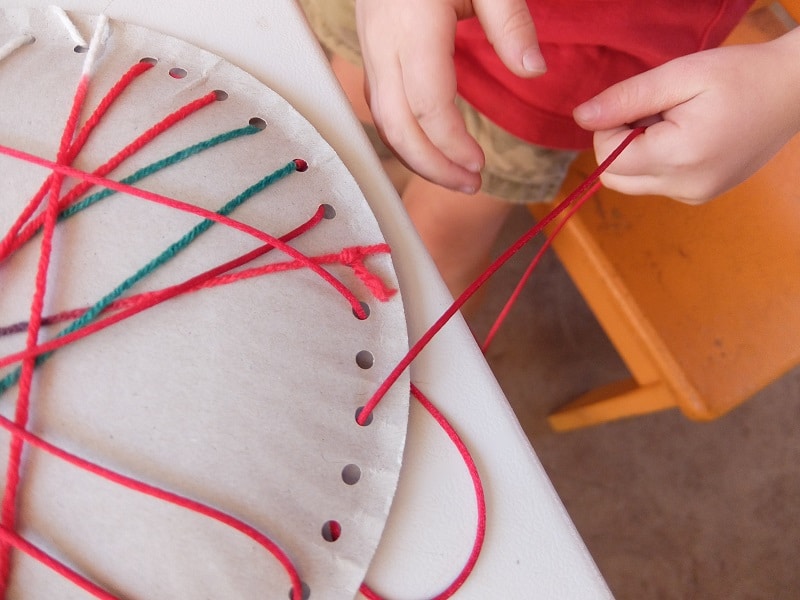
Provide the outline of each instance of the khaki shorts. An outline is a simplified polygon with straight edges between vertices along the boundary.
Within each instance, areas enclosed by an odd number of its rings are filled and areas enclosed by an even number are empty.
[[[473,136],[484,150],[486,160],[482,175],[482,192],[499,198],[518,203],[541,202],[550,200],[560,188],[567,170],[577,153],[573,151],[556,150],[531,144],[514,136],[491,122],[461,98],[456,98],[456,104],[464,118],[468,132]],[[359,43],[356,30],[354,0],[299,0],[316,35],[327,52],[336,54],[357,65],[362,65]],[[388,150],[381,146],[378,136],[367,126],[368,132],[379,153],[383,155]]]

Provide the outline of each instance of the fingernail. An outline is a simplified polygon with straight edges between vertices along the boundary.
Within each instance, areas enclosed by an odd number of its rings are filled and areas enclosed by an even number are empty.
[[[523,54],[522,63],[525,70],[533,74],[544,74],[547,70],[546,64],[540,52],[534,48],[530,48]]]
[[[461,192],[465,194],[471,195],[475,194],[477,190],[475,186],[469,185],[465,185],[460,188]]]
[[[588,123],[597,119],[600,114],[600,107],[598,103],[592,100],[587,102],[576,107],[573,114],[576,120]]]

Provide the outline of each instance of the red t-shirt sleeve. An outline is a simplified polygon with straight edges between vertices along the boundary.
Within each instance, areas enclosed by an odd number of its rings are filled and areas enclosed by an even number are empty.
[[[754,0],[529,0],[528,4],[535,22],[541,49],[548,66],[547,74],[533,79],[523,79],[512,74],[502,63],[487,40],[477,18],[459,22],[454,56],[460,95],[491,120],[514,135],[536,144],[560,149],[582,149],[591,146],[591,134],[576,125],[571,115],[574,107],[615,83],[680,56],[719,45],[747,11]]]

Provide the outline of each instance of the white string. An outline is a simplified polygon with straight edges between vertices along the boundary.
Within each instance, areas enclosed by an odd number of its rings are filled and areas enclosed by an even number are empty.
[[[59,18],[62,23],[75,44],[83,49],[89,46],[75,25],[65,11],[59,7],[54,6],[51,7],[53,11]]]
[[[88,47],[88,52],[83,67],[82,74],[86,75],[91,73],[95,65],[96,59],[103,47],[107,38],[106,34],[108,30],[108,17],[105,15],[99,15],[97,21],[91,40]]]
[[[18,49],[23,46],[31,44],[36,40],[31,34],[22,34],[0,47],[0,61],[1,61],[9,56]]]

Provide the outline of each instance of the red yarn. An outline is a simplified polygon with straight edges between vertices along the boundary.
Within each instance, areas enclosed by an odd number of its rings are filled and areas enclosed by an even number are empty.
[[[86,460],[55,446],[0,415],[0,426],[10,432],[14,437],[65,462],[132,491],[155,498],[215,520],[241,533],[265,549],[277,559],[289,575],[295,595],[302,589],[299,575],[291,560],[277,544],[253,527],[233,516],[205,504],[131,478]],[[3,542],[19,547],[19,536],[5,535]],[[59,572],[72,582],[83,587],[80,581],[75,580],[68,569],[65,574],[59,566]],[[114,599],[111,595],[99,595],[95,597]],[[58,561],[50,559],[47,566],[51,566]]]
[[[283,261],[230,273],[218,275],[204,281],[186,292],[195,292],[203,289],[226,285],[261,276],[302,269],[306,266],[298,261]],[[385,301],[398,291],[387,287],[379,277],[364,268],[363,280],[373,280],[376,284],[367,286],[378,300]],[[42,325],[52,325],[79,318],[87,311],[88,306],[64,311],[44,317],[42,321]],[[161,291],[142,293],[119,299],[109,304],[104,313],[137,305],[149,294],[162,292]],[[360,246],[343,249],[343,254],[354,250],[364,257],[391,252],[387,243],[368,246]],[[347,264],[342,252],[308,257],[310,260],[319,265]],[[0,328],[0,337],[17,333],[27,329],[27,323],[19,323]],[[284,243],[291,239],[288,235],[280,238]],[[322,207],[317,215],[325,214]],[[253,259],[249,259],[241,263],[242,265]],[[0,361],[6,360],[5,356]],[[242,259],[250,255],[244,255]]]
[[[95,128],[112,104],[121,94],[137,77],[153,67],[153,64],[140,62],[129,69],[111,89],[81,129],[74,141],[70,145],[67,155],[67,161],[71,163],[83,147]],[[11,247],[21,228],[29,219],[41,202],[50,186],[54,175],[50,174],[32,199],[19,216],[6,235],[0,242],[0,262],[13,252],[16,246]],[[36,229],[40,227],[44,215],[40,215]]]
[[[555,226],[550,234],[546,238],[542,246],[529,265],[489,331],[481,347],[482,353],[486,353],[494,338],[518,299],[523,289],[554,239],[560,232],[564,226],[571,218],[601,186],[598,180],[582,197],[577,199],[575,203],[561,220]]]
[[[101,100],[95,110],[86,121],[79,132],[69,150],[70,158],[74,159],[83,147],[91,134],[120,95],[141,75],[145,73],[154,67],[154,63],[140,61],[131,66],[127,72],[118,80]]]
[[[0,540],[4,545],[8,545],[21,551],[35,559],[88,593],[101,600],[119,600],[104,590],[29,542],[14,532],[0,526]]]
[[[456,447],[469,472],[473,484],[477,509],[477,520],[475,537],[471,551],[466,563],[454,581],[443,591],[431,600],[444,600],[451,597],[467,580],[473,571],[481,552],[485,536],[487,515],[484,490],[478,469],[467,447],[458,434],[446,418],[414,384],[411,384],[411,393],[431,415],[448,436]],[[385,600],[373,590],[364,582],[360,589],[361,593],[370,600]]]
[[[358,301],[343,284],[320,267],[311,262],[306,256],[270,235],[255,228],[220,214],[188,203],[173,199],[101,177],[96,176],[74,168],[56,163],[19,150],[0,145],[0,153],[44,167],[61,174],[88,181],[96,185],[199,216],[222,224],[240,231],[269,244],[273,244],[282,252],[301,262],[308,268],[326,281],[349,302],[353,310],[359,318],[366,318],[366,314]]]
[[[495,272],[551,222],[580,198],[596,183],[602,173],[630,143],[633,139],[644,131],[644,127],[634,129],[623,141],[592,173],[585,181],[546,216],[519,239],[497,259],[468,287],[414,345],[393,370],[365,405],[357,420],[359,424],[364,425],[369,416],[395,382],[433,338],[466,302]]]
[[[92,176],[103,177],[109,174],[128,158],[133,155],[161,134],[194,113],[216,101],[216,95],[213,91],[180,108],[146,131],[116,154],[108,161],[93,171]],[[43,216],[40,214],[12,237],[13,229],[0,244],[0,263],[22,246],[38,231],[42,224]],[[59,201],[59,211],[63,211],[73,204],[95,184],[88,181],[81,181]],[[52,173],[45,182],[49,182],[53,175]],[[36,196],[31,202],[38,200]]]
[[[62,174],[52,178],[48,202],[45,213],[43,237],[35,281],[35,290],[31,306],[26,345],[28,349],[36,346],[40,330],[52,248],[52,239],[58,215],[58,200],[63,179]],[[22,451],[23,447],[22,439],[16,435],[12,435],[6,467],[6,483],[0,508],[0,525],[4,528],[13,531],[15,527]],[[79,117],[89,88],[89,78],[87,74],[80,79],[67,122],[62,135],[56,162],[62,164],[69,159],[69,148],[76,131]],[[35,363],[35,359],[29,358],[22,363],[15,414],[15,424],[24,430],[29,419],[30,395]],[[0,545],[0,598],[4,598],[10,577],[10,546],[3,541]]]

